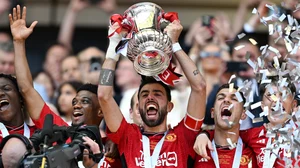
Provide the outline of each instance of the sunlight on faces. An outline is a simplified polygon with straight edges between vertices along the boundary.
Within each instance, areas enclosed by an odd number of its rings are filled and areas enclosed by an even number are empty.
[[[151,84],[147,84],[142,87],[140,91],[139,102],[139,111],[142,119],[144,123],[145,124],[150,127],[154,127],[159,125],[166,121],[166,119],[167,113],[171,111],[173,107],[173,103],[168,101],[166,91],[163,86],[157,83],[153,83]]]
[[[211,109],[212,119],[213,117],[216,125],[216,127],[223,129],[230,129],[230,124],[229,126],[226,120],[233,123],[233,126],[238,125],[241,118],[243,121],[246,117],[245,111],[243,107],[243,102],[239,102],[236,96],[235,95],[236,89],[233,89],[231,93],[229,93],[229,88],[225,88],[220,90],[217,94],[214,106],[215,107]],[[233,106],[230,110],[229,107],[232,103],[234,105]]]
[[[271,98],[272,95],[267,88],[265,91],[262,101],[262,107],[263,109],[266,105],[268,108],[268,119],[272,125],[283,124],[288,118],[288,117],[292,112],[294,108],[297,104],[296,105],[296,100],[294,100],[294,97],[290,89],[286,87],[280,88],[274,85],[273,85],[271,86],[274,91],[274,94],[280,102],[281,107],[282,105],[282,109],[281,113],[274,113],[274,108],[276,105],[277,101],[273,101],[275,100]],[[285,90],[286,92],[286,97],[282,97]]]

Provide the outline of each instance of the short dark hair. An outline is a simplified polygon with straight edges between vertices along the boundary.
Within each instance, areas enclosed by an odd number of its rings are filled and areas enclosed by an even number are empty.
[[[274,76],[276,77],[270,77],[268,78],[272,80],[272,82],[270,83],[265,83],[260,85],[259,90],[260,96],[263,96],[267,88],[267,84],[268,85],[278,86],[279,84],[277,82],[279,78],[277,77],[279,76]],[[294,84],[290,82],[289,78],[286,82],[288,83],[287,88],[289,88],[292,94],[295,94],[296,92],[296,88]]]
[[[140,95],[140,91],[143,87],[144,86],[147,84],[157,84],[155,83],[159,84],[164,87],[164,88],[166,92],[168,101],[171,101],[171,91],[169,87],[162,82],[160,81],[158,81],[152,77],[150,77],[142,76],[142,80],[140,86],[139,85],[138,96],[139,99]]]
[[[77,89],[77,93],[84,90],[87,91],[89,91],[97,95],[98,85],[96,85],[89,83],[85,83],[87,84],[84,84],[80,87]]]
[[[216,96],[221,90],[227,88],[225,89],[230,88],[230,84],[226,84],[228,83],[221,85],[217,91]],[[243,93],[239,91],[238,91],[238,87],[235,85],[234,84],[233,88],[236,89],[240,94],[243,100],[243,103],[247,102],[246,101],[246,100]]]

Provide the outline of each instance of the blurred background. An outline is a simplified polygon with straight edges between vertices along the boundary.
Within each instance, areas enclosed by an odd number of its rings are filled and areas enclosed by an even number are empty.
[[[34,72],[40,70],[47,48],[57,39],[59,27],[62,23],[65,13],[71,0],[0,0],[2,2],[6,1],[10,2],[10,8],[18,4],[26,5],[28,9],[27,18],[27,22],[28,24],[35,20],[39,22],[33,33],[27,42],[27,49],[31,70]],[[107,44],[106,34],[110,15],[114,13],[118,13],[122,14],[126,9],[135,3],[143,1],[133,0],[116,0],[112,10],[105,11],[99,4],[102,0],[90,0],[91,5],[88,6],[77,15],[75,23],[76,27],[72,44],[73,48],[75,54],[88,46],[95,45],[105,51]],[[185,33],[194,21],[201,16],[206,15],[214,15],[218,12],[222,12],[226,13],[231,21],[233,21],[240,3],[246,3],[245,0],[183,0],[152,0],[152,2],[159,4],[166,12],[170,11],[174,11],[179,13],[180,20],[183,25],[185,30],[180,38],[183,38]],[[9,32],[9,26],[7,17],[8,11],[4,11],[0,16],[0,31],[4,31]],[[266,28],[262,26],[259,27],[257,32],[265,32]],[[248,7],[247,17],[250,17],[252,8]],[[279,4],[281,0],[272,0],[273,3]],[[250,6],[255,8],[255,2]],[[247,0],[250,1],[258,1],[256,0]]]

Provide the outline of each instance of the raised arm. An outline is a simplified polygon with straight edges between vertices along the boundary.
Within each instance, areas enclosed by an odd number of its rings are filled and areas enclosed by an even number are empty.
[[[191,87],[191,92],[188,103],[187,111],[189,115],[197,119],[203,119],[205,115],[206,97],[206,84],[204,79],[194,63],[182,49],[179,50],[175,52],[175,56],[179,63]],[[167,26],[165,30],[171,39],[174,47],[174,44],[178,43],[178,39],[183,28],[179,21],[177,19]]]
[[[17,80],[20,91],[25,101],[26,107],[29,113],[31,118],[35,120],[39,119],[40,114],[42,109],[44,105],[44,101],[38,93],[34,88],[32,78],[28,64],[26,56],[25,41],[33,31],[33,30],[37,23],[35,20],[28,29],[26,26],[26,7],[23,7],[23,12],[21,15],[21,10],[19,5],[13,9],[13,15],[10,14],[9,16],[11,32],[13,37],[15,54],[15,59],[14,61]]]
[[[63,44],[68,47],[68,49],[72,50],[72,42],[75,26],[76,16],[77,18],[78,13],[89,5],[88,1],[78,0],[71,0],[68,7],[63,19],[62,23],[60,27],[58,38],[58,42],[62,43]]]
[[[102,69],[100,73],[98,91],[98,99],[102,109],[106,123],[108,127],[111,132],[116,132],[120,126],[121,122],[122,122],[123,116],[118,106],[113,97],[113,82],[116,65],[117,61],[118,61],[119,57],[115,52],[115,49],[121,39],[121,35],[114,33],[114,34],[111,38],[110,36],[110,41],[108,49],[107,48],[106,58],[102,66]],[[109,30],[109,34],[119,27],[117,23],[112,26],[111,26]]]

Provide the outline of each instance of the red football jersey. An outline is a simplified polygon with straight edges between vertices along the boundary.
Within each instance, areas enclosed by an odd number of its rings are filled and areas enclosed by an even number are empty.
[[[46,115],[48,114],[52,114],[53,116],[53,120],[54,124],[61,126],[63,125],[67,126],[67,123],[66,123],[58,116],[53,112],[50,109],[45,103],[41,112],[40,117],[38,120],[33,120],[33,121],[35,125],[33,126],[28,126],[30,130],[30,137],[33,134],[36,129],[42,129],[43,127],[44,120]],[[17,127],[16,127],[12,129],[8,129],[9,134],[19,134],[23,135],[24,133],[24,125],[21,126]],[[0,132],[0,144],[2,141],[3,137],[1,131]]]
[[[252,128],[248,130],[242,131],[240,131],[240,134],[244,142],[245,141],[247,140],[248,141],[244,143],[246,143],[253,149],[255,153],[257,158],[257,162],[259,167],[263,167],[265,151],[264,153],[263,148],[267,147],[266,146],[268,141],[268,139],[266,136],[267,130],[264,125],[260,127]],[[284,156],[284,152],[283,150],[279,150],[278,154],[281,159],[277,159],[274,161],[273,168],[283,168],[285,164],[284,159],[283,161]],[[296,162],[296,159],[292,159],[293,163],[293,166]],[[298,163],[298,166],[300,166],[300,163]],[[297,158],[300,159],[300,156]]]
[[[47,114],[52,114],[53,118],[53,124],[57,125],[58,126],[69,126],[61,117],[57,115],[53,112],[52,111],[46,103],[45,103],[41,112],[40,116],[38,120],[32,120],[37,128],[40,129],[44,128],[43,127],[44,121]]]
[[[193,131],[187,128],[184,124],[184,119],[173,129],[169,130],[165,138],[157,161],[156,168],[176,168],[174,167],[183,168],[192,167],[196,155],[193,149],[193,145],[196,137],[199,131]],[[114,143],[118,144],[118,147],[122,162],[123,167],[134,168],[145,167],[144,162],[144,157],[142,139],[142,135],[141,131],[139,127],[133,124],[128,124],[124,118],[123,119],[119,128],[115,133],[108,132],[108,136]],[[161,134],[157,134],[153,135],[149,135],[151,155],[156,144],[164,135]]]
[[[232,168],[233,163],[235,154],[236,148],[232,149],[233,150],[217,148],[217,152],[219,160],[220,168]],[[249,164],[253,165],[252,164],[251,162],[254,155],[253,156],[253,151],[246,145],[244,143],[243,147],[242,154],[240,162],[240,168],[248,168]],[[207,152],[208,156],[212,159],[208,160],[198,155],[196,157],[196,161],[194,167],[195,168],[200,168],[204,167],[208,168],[212,168],[216,167],[211,155],[210,151],[207,148]]]
[[[100,165],[97,167],[102,168],[120,168],[122,167],[121,162],[119,158],[115,159],[110,158],[106,157],[104,157],[104,161],[99,163]]]
[[[23,135],[24,133],[24,124],[18,127],[14,127],[13,129],[8,129],[9,134],[19,134]],[[37,128],[34,126],[28,126],[30,131],[30,136],[32,135]],[[3,136],[0,130],[0,143],[2,142]]]

